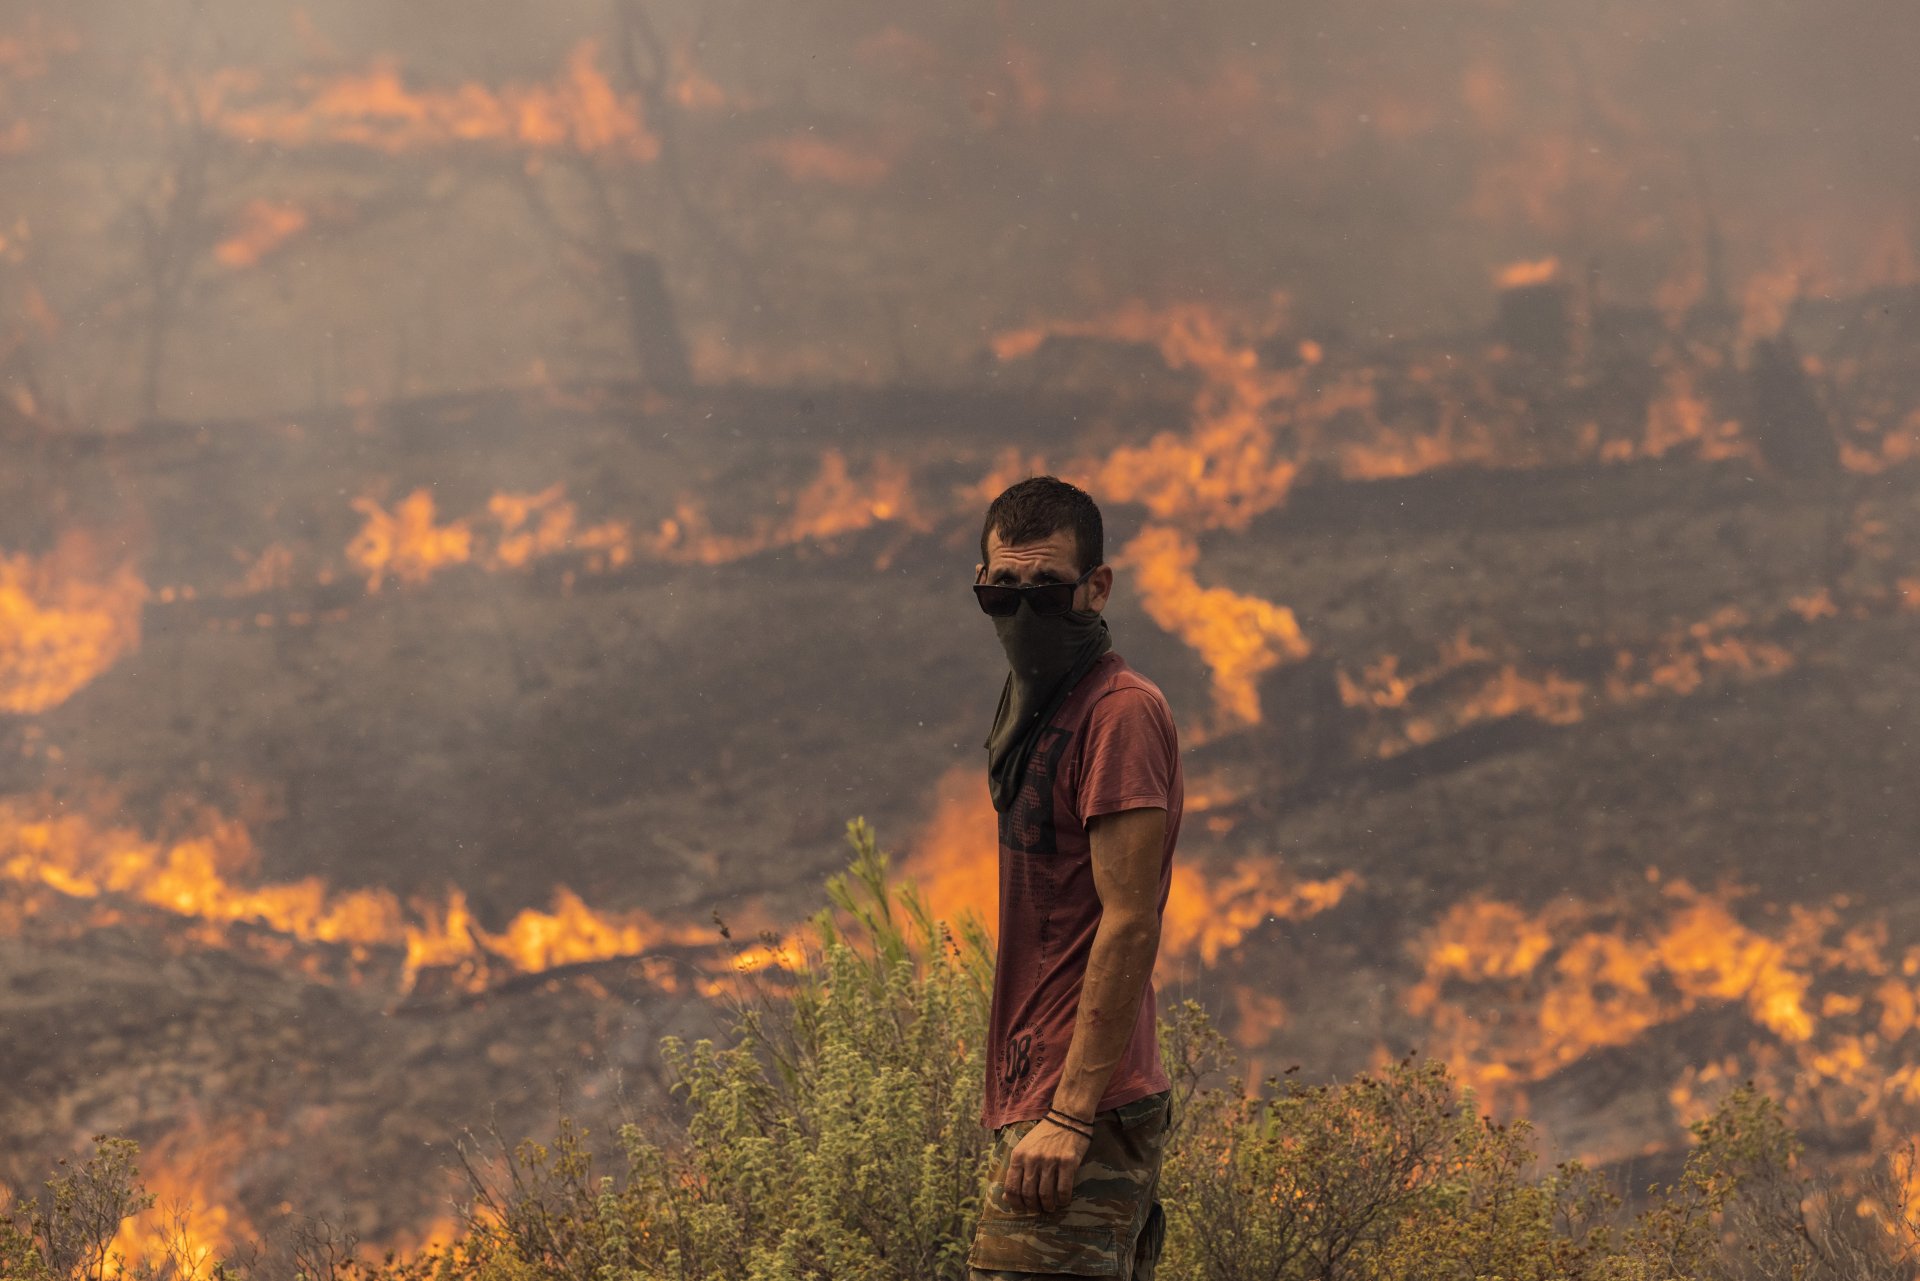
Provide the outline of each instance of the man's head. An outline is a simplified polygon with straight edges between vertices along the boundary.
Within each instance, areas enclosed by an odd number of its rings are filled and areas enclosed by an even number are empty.
[[[1008,586],[1030,586],[1048,583],[1072,583],[1085,578],[1074,595],[1074,609],[1099,613],[1112,593],[1113,570],[1104,564],[1104,530],[1098,507],[1087,493],[1052,476],[1035,476],[1015,484],[994,500],[987,511],[981,538],[982,561],[977,568],[976,582]]]

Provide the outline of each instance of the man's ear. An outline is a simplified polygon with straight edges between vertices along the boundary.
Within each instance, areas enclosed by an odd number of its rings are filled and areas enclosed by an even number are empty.
[[[1088,609],[1094,612],[1100,612],[1111,596],[1114,578],[1112,567],[1104,564],[1095,569],[1088,579]]]

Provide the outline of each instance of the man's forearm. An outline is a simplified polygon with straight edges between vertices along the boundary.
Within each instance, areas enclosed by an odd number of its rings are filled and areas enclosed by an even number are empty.
[[[1075,1023],[1060,1082],[1053,1096],[1053,1106],[1074,1116],[1091,1118],[1129,1044],[1138,1018],[1140,1002],[1155,963],[1160,930],[1158,914],[1124,915],[1110,912],[1103,916],[1092,943]]]

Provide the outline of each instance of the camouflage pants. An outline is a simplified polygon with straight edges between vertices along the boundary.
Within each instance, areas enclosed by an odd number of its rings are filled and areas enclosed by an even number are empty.
[[[1003,1182],[1013,1149],[1037,1122],[1015,1123],[995,1131],[988,1193],[969,1259],[971,1281],[1042,1281],[1049,1277],[1111,1277],[1126,1281],[1152,1281],[1164,1236],[1164,1216],[1155,1197],[1163,1152],[1171,1121],[1169,1095],[1164,1092],[1096,1115],[1091,1145],[1075,1177],[1074,1198],[1066,1208],[1052,1213],[1019,1214],[1006,1203]]]

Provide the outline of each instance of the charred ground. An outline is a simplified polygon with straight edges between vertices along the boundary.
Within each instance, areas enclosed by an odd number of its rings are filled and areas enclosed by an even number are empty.
[[[228,885],[383,890],[428,918],[458,889],[473,920],[439,955],[211,920],[151,892],[78,896],[55,876],[20,875],[9,890],[6,978],[8,1179],[20,1184],[90,1133],[273,1132],[275,1145],[205,1176],[262,1226],[290,1202],[386,1235],[434,1216],[450,1141],[465,1126],[539,1132],[561,1106],[598,1118],[662,1105],[650,1046],[661,1033],[709,1026],[728,955],[812,909],[846,816],[867,814],[927,871],[945,826],[968,858],[991,858],[981,799],[950,805],[942,774],[972,768],[999,663],[968,597],[982,479],[1008,455],[1099,458],[1186,424],[1193,379],[1153,362],[1120,390],[791,391],[554,386],[264,422],[153,424],[123,435],[11,433],[6,544],[47,555],[79,527],[98,571],[131,557],[147,587],[138,645],[55,706],[0,722],[16,851],[28,817],[62,814],[106,852],[142,839],[176,850],[220,817],[211,870]],[[1167,689],[1190,732],[1189,911],[1205,918],[1169,956],[1164,982],[1208,1001],[1257,1067],[1338,1074],[1414,1047],[1452,1059],[1503,1108],[1531,1108],[1558,1149],[1615,1162],[1674,1152],[1715,1082],[1753,1073],[1792,1097],[1821,1149],[1841,1158],[1896,1126],[1920,922],[1912,865],[1915,612],[1902,581],[1920,561],[1912,467],[1791,470],[1752,451],[1715,460],[1686,445],[1640,460],[1450,467],[1374,481],[1309,467],[1282,505],[1194,532],[1205,586],[1292,607],[1312,653],[1259,674],[1257,724],[1224,717],[1206,663],[1147,616],[1126,572],[1112,618],[1123,651]],[[634,946],[501,959],[517,918],[566,888],[594,912],[658,926]],[[570,505],[564,532],[516,562],[501,494],[545,494],[535,513]],[[443,562],[407,554],[464,521],[471,544]],[[1153,517],[1123,500],[1109,514],[1117,549]],[[1906,372],[1859,356],[1897,406]],[[1738,416],[1746,382],[1731,374],[1716,413]],[[622,553],[583,534],[624,521]],[[1557,421],[1521,396],[1496,412]]]

